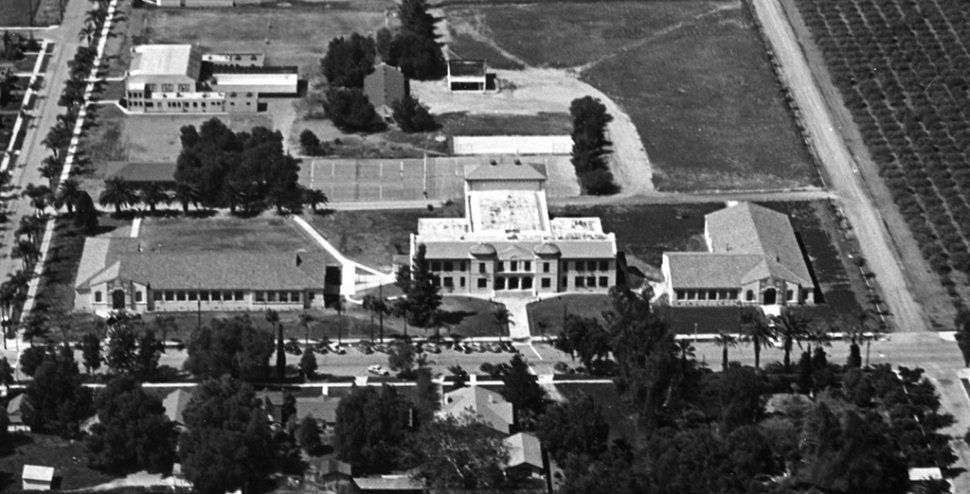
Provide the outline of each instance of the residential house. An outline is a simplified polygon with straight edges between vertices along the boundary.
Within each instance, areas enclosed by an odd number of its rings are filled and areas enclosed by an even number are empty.
[[[487,65],[485,60],[448,60],[447,67],[447,82],[448,86],[451,91],[472,91],[485,92],[487,89]]]
[[[183,389],[178,389],[166,395],[162,402],[166,415],[170,421],[174,423],[180,428],[184,427],[184,422],[183,415],[184,411],[191,399],[192,393]]]
[[[409,93],[408,81],[401,70],[382,62],[375,67],[375,71],[364,78],[364,93],[377,112],[385,119],[392,117],[394,103],[405,98]]]
[[[545,471],[542,447],[538,438],[530,434],[524,433],[518,433],[508,437],[504,441],[509,453],[509,459],[506,469],[506,475],[515,479],[542,478]]]
[[[51,490],[54,478],[55,468],[49,467],[25,464],[22,471],[22,490],[26,491],[31,490],[40,490],[44,491]]]
[[[319,396],[315,397],[296,397],[296,414],[297,420],[303,420],[304,417],[308,416],[312,417],[317,421],[321,428],[333,427],[336,423],[336,410],[340,402],[340,398],[324,396]]]
[[[116,238],[87,238],[76,280],[75,310],[101,312],[121,310],[138,313],[176,311],[230,311],[301,310],[314,307],[323,307],[325,295],[339,293],[340,269],[328,265],[328,255],[322,252],[261,252],[239,251],[207,252],[144,252],[138,239]]]
[[[514,423],[514,409],[512,404],[508,402],[498,393],[477,386],[460,388],[444,394],[442,406],[438,413],[439,416],[448,417],[462,418],[470,414],[481,419],[491,428],[504,434],[509,434]]]
[[[585,292],[606,293],[617,281],[617,251],[614,233],[604,233],[599,218],[550,218],[546,198],[546,175],[544,167],[515,161],[511,163],[489,162],[465,169],[465,218],[424,218],[419,220],[417,235],[411,235],[410,253],[413,260],[424,247],[425,256],[445,293],[456,293],[490,298],[510,293],[539,295],[566,292]]]
[[[335,494],[353,494],[356,487],[352,474],[352,469],[350,464],[333,459],[321,459],[311,458],[306,473],[305,478],[318,484],[322,488],[324,492],[331,492]]]
[[[786,215],[752,203],[743,202],[705,216],[705,239],[709,252],[664,252],[662,270],[665,279],[664,288],[671,306],[782,305],[814,304],[814,282],[792,226]]]
[[[30,426],[25,424],[23,418],[23,408],[25,404],[25,395],[22,393],[11,398],[7,404],[8,426],[8,432],[30,432],[31,430]]]

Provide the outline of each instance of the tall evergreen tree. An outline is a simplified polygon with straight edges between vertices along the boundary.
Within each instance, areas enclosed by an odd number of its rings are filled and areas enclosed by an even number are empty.
[[[420,245],[411,268],[405,266],[398,272],[396,284],[405,293],[405,302],[399,304],[403,309],[409,324],[416,326],[424,327],[430,322],[433,315],[440,306],[441,302],[440,288],[437,276],[430,270],[430,264],[426,258],[426,246]]]

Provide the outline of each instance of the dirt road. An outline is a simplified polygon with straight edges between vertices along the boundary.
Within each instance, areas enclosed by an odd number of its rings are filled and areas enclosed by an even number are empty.
[[[924,314],[907,287],[906,280],[882,218],[859,177],[857,164],[833,124],[829,111],[793,32],[777,0],[753,0],[755,10],[780,65],[782,82],[789,88],[801,111],[811,139],[811,143],[827,173],[831,188],[839,197],[845,212],[854,229],[869,267],[882,287],[886,304],[891,308],[897,328],[904,331],[928,331],[928,326]]]

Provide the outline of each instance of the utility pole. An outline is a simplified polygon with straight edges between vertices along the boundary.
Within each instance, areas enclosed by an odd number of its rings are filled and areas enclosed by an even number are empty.
[[[380,310],[379,312],[380,332],[380,340],[382,344],[384,341],[384,321],[383,323],[385,309],[386,309],[384,302],[383,293],[383,285],[379,285],[379,306]]]

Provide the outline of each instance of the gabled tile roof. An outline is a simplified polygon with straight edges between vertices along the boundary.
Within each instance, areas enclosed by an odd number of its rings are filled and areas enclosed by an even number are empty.
[[[743,202],[736,205],[705,215],[706,228],[710,239],[712,253],[725,254],[755,254],[765,256],[767,270],[772,276],[805,286],[812,286],[811,277],[804,260],[788,216],[761,206],[747,202]]]
[[[470,76],[478,76],[482,77],[486,76],[486,61],[483,59],[478,59],[474,60],[448,60],[448,70],[450,75],[459,77]]]
[[[498,393],[479,387],[464,387],[445,394],[442,408],[440,414],[460,418],[468,414],[478,415],[494,429],[507,434],[514,420],[513,405],[509,403]]]
[[[541,444],[538,438],[530,434],[524,433],[519,433],[508,437],[504,440],[509,452],[509,458],[508,467],[516,467],[522,465],[528,465],[539,469],[543,469],[542,449]]]
[[[664,254],[667,259],[671,277],[671,285],[675,288],[736,288],[742,285],[751,273],[767,274],[767,270],[759,272],[758,268],[764,261],[763,256],[757,255],[733,254],[721,254],[698,252],[668,252]],[[767,276],[755,278],[762,279]]]
[[[163,405],[166,415],[170,421],[183,424],[183,413],[192,396],[191,392],[182,389],[178,389],[168,394],[163,401]]]

